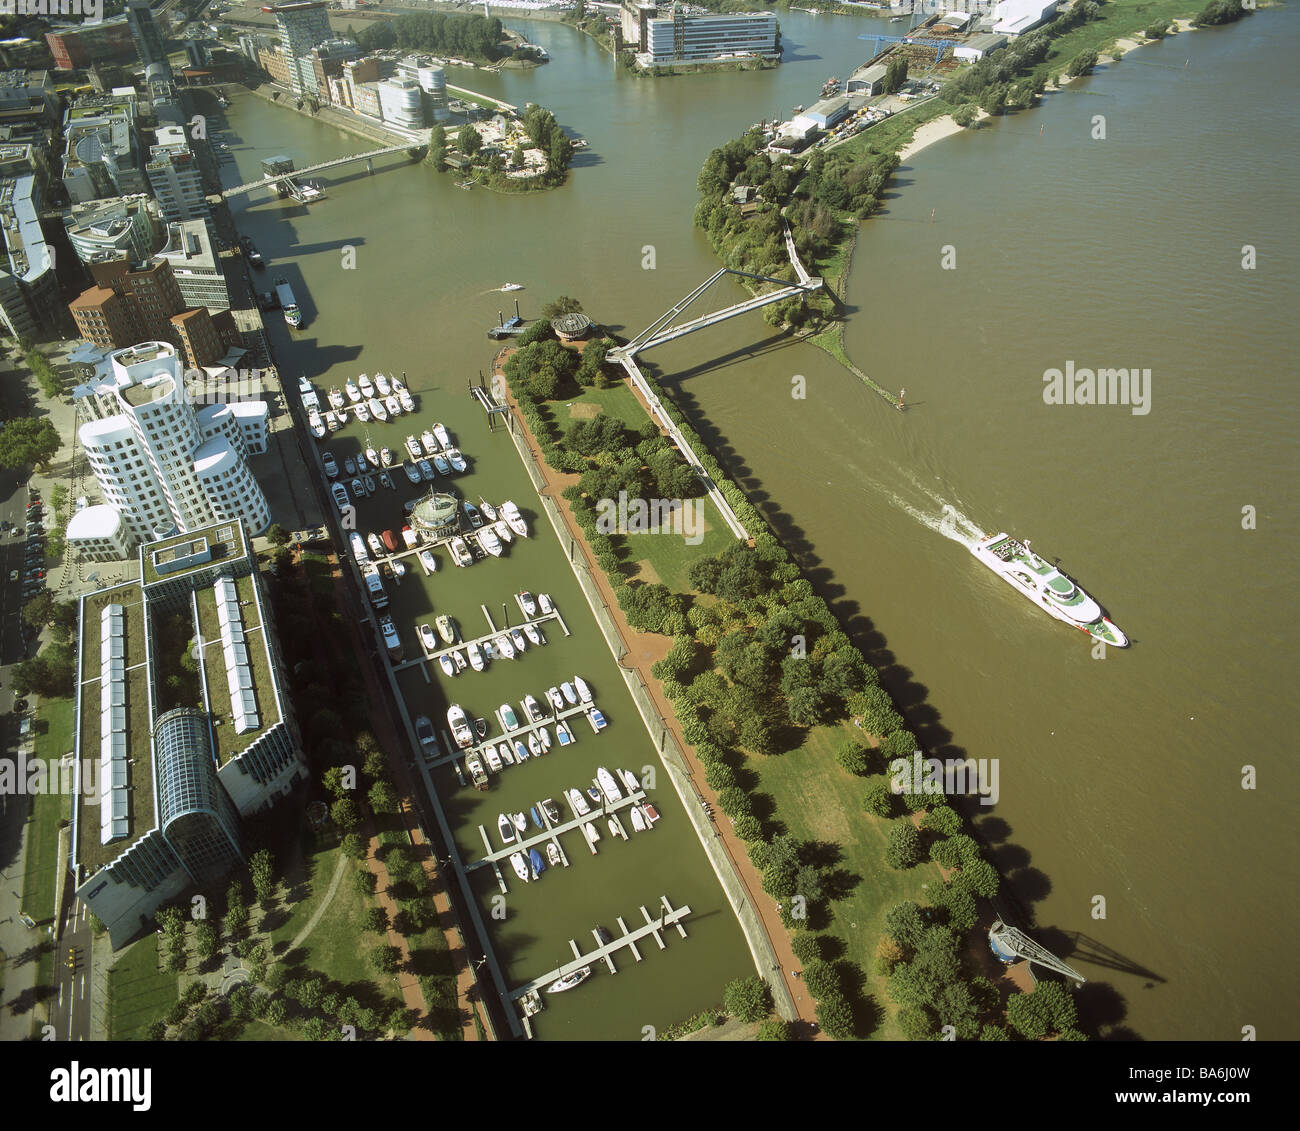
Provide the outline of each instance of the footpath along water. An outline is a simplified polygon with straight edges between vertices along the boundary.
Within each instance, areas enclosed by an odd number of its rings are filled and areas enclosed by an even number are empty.
[[[863,229],[850,282],[846,345],[857,364],[888,387],[907,387],[908,413],[897,413],[821,352],[777,339],[757,315],[735,320],[646,355],[833,598],[936,754],[1002,758],[1000,802],[984,826],[1023,906],[1079,943],[1084,974],[1115,989],[1095,996],[1094,1020],[1150,1038],[1207,1038],[1248,1023],[1295,1034],[1279,1004],[1295,977],[1282,949],[1288,914],[1259,865],[1290,850],[1279,788],[1239,789],[1243,763],[1272,774],[1296,722],[1286,681],[1293,648],[1283,582],[1299,548],[1286,484],[1294,477],[1294,410],[1283,388],[1286,313],[1294,307],[1295,249],[1278,230],[1295,174],[1295,128],[1275,87],[1295,81],[1283,46],[1294,15],[1285,9],[1141,50],[1033,111],[930,147],[900,172],[887,212]],[[526,25],[554,62],[534,71],[472,76],[488,94],[544,104],[590,142],[566,187],[537,197],[500,197],[396,160],[328,182],[329,199],[311,210],[260,196],[236,205],[238,222],[271,260],[266,276],[287,273],[308,319],[292,344],[279,324],[270,329],[290,380],[303,372],[325,389],[361,372],[404,370],[456,433],[490,490],[526,493],[524,473],[505,442],[490,440],[463,390],[494,353],[483,331],[518,297],[526,316],[558,292],[579,296],[593,315],[633,334],[718,268],[691,219],[697,171],[708,151],[759,118],[813,101],[827,74],[845,75],[866,49],[848,33],[882,22],[789,14],[782,17],[788,63],[777,71],[641,82],[619,76],[594,44],[555,24]],[[1038,612],[939,532],[946,504],[980,530],[1010,529],[1073,573],[1135,640],[1130,651],[1093,661],[1086,640]],[[289,151],[299,164],[365,149],[368,143],[244,96],[229,113],[241,181],[268,155]],[[1043,405],[1041,374],[1066,362],[1152,367],[1152,412]],[[521,914],[497,932],[520,971],[552,968],[593,921],[559,925],[544,938]],[[528,574],[481,597],[496,613],[513,588],[564,585],[562,552],[522,555]],[[630,703],[611,704],[611,730],[578,746],[584,755],[633,719]],[[635,1004],[598,1022],[628,1033],[639,1025]],[[1261,270],[1240,273],[1241,246],[1259,246]],[[326,446],[356,452],[361,432],[352,426]],[[494,690],[465,704],[481,714],[507,696]],[[1108,114],[1109,141],[1087,136],[1096,112]],[[477,601],[455,599],[457,618],[477,624]],[[1241,507],[1258,508],[1259,530],[1241,531]],[[957,246],[957,271],[940,270],[941,247]],[[513,562],[459,570],[461,584]],[[808,400],[791,401],[793,375],[807,378]],[[593,624],[571,646],[601,649]],[[702,941],[695,933],[672,952],[673,965]],[[556,884],[517,893],[541,905]],[[1093,919],[1092,898],[1107,896],[1107,919]],[[515,297],[493,290],[508,280],[526,284]],[[575,586],[560,607],[581,609]],[[724,282],[718,305],[741,294]]]

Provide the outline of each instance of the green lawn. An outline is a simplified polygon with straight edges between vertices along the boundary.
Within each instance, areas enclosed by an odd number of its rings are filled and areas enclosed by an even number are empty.
[[[375,939],[367,935],[362,925],[362,916],[368,903],[356,889],[351,877],[360,865],[349,862],[333,899],[312,932],[302,943],[305,967],[343,984],[374,981],[373,970],[367,960],[367,953]],[[271,933],[272,943],[290,943],[310,919],[327,894],[340,854],[338,847],[319,848],[309,859],[312,894],[292,908],[289,920]],[[382,987],[387,993],[392,987]]]
[[[71,796],[45,793],[34,797],[28,822],[26,858],[23,887],[23,909],[42,925],[53,920],[56,883],[61,872],[58,854],[58,825],[60,820],[72,818]],[[44,759],[58,758],[72,750],[75,701],[71,698],[41,700],[37,712],[37,732],[34,738],[34,756]]]
[[[251,1019],[244,1023],[235,1039],[239,1041],[258,1042],[275,1041],[279,1042],[296,1041],[300,1039],[299,1035],[293,1030],[287,1027],[278,1027],[259,1020]]]
[[[152,1022],[164,1017],[179,998],[178,975],[158,972],[158,935],[151,934],[132,944],[119,955],[108,976],[109,1037],[113,1041],[148,1040],[147,1031]]]
[[[553,402],[550,406],[555,413],[557,421],[565,431],[577,420],[591,418],[592,414],[587,406],[597,405],[603,414],[614,416],[633,429],[638,429],[650,418],[628,386],[621,382],[607,389],[584,388],[580,395],[567,402]]]
[[[844,944],[843,957],[855,963],[867,977],[866,988],[881,1008],[890,1005],[883,978],[873,975],[877,944],[883,932],[884,914],[894,904],[908,900],[927,902],[922,884],[941,882],[938,866],[927,862],[905,871],[897,871],[883,862],[888,835],[896,821],[878,819],[861,808],[868,779],[851,775],[834,761],[834,749],[847,735],[861,739],[861,732],[846,726],[815,728],[802,747],[774,757],[752,757],[744,764],[760,776],[754,792],[770,794],[776,806],[776,815],[797,839],[835,844],[842,852],[832,869],[850,872],[859,879],[845,898],[831,904],[833,917],[826,931]],[[876,1040],[903,1040],[893,1021],[891,1013],[870,1036]]]

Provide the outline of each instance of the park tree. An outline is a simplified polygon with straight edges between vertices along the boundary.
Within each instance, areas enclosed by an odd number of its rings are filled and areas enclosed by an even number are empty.
[[[889,780],[884,777],[876,777],[869,782],[864,798],[863,805],[866,810],[876,816],[886,818],[894,816],[897,811],[897,799],[890,786]]]
[[[194,934],[194,943],[196,953],[201,960],[206,960],[211,958],[217,953],[220,943],[219,935],[213,923],[207,920],[202,920],[196,924]]]
[[[367,930],[383,933],[388,929],[388,915],[385,909],[378,907],[369,907],[366,912],[363,921]]]
[[[370,956],[372,966],[379,972],[385,974],[393,974],[399,969],[401,960],[399,948],[389,945],[380,945],[373,949]]]
[[[355,802],[351,798],[345,797],[334,802],[330,808],[330,815],[335,824],[343,831],[350,831],[360,823],[360,816]]]
[[[290,535],[280,523],[274,523],[268,529],[266,535],[267,539],[273,546],[282,547],[287,545],[290,540]]]
[[[869,772],[871,755],[869,749],[852,739],[847,739],[837,747],[835,755],[837,763],[850,773],[857,775],[864,775]]]
[[[395,790],[391,784],[384,780],[378,780],[372,785],[367,796],[371,807],[375,813],[388,815],[397,813],[399,809],[399,800]]]
[[[757,1041],[788,1041],[793,1039],[790,1023],[779,1017],[766,1018],[760,1025],[756,1037]]]
[[[837,1040],[847,1039],[854,1035],[854,1022],[852,1009],[847,999],[842,992],[837,991],[818,1001],[816,1008],[816,1017],[819,1025],[823,1032]]]
[[[746,1023],[760,1021],[771,1012],[772,1006],[770,989],[764,980],[756,976],[732,980],[724,989],[723,1004],[729,1014],[738,1020]]]
[[[466,156],[472,158],[482,149],[482,138],[478,130],[471,124],[467,123],[457,133],[457,148]]]
[[[1087,49],[1075,55],[1067,65],[1066,74],[1072,77],[1090,74],[1093,68],[1097,65],[1099,58],[1098,53],[1092,49]]]
[[[60,437],[49,418],[26,416],[5,421],[0,429],[0,467],[10,470],[27,467],[45,470],[61,446]]]
[[[261,849],[249,859],[249,870],[255,897],[263,905],[269,904],[274,894],[277,884],[274,874],[274,858],[268,849]]]
[[[911,820],[900,822],[891,832],[886,846],[886,863],[897,869],[905,869],[914,866],[921,858],[919,833]]]

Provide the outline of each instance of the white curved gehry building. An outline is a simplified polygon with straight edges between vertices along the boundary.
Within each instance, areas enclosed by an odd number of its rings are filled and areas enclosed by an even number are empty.
[[[81,425],[78,435],[109,508],[117,513],[121,523],[114,533],[103,507],[86,508],[97,513],[68,527],[68,541],[85,556],[108,561],[108,550],[122,545],[128,551],[140,542],[226,520],[242,519],[250,531],[261,532],[271,523],[267,500],[246,462],[247,455],[266,450],[266,402],[239,404],[239,412],[225,404],[196,407],[186,396],[180,360],[170,343],[148,342],[110,354],[111,375],[104,378],[98,393],[111,393],[119,412]]]

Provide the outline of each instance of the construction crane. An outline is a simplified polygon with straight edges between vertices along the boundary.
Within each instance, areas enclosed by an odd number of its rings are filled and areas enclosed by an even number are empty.
[[[859,40],[874,41],[877,49],[873,52],[872,59],[879,53],[878,46],[880,42],[901,43],[923,47],[932,47],[937,49],[936,63],[941,61],[946,48],[954,48],[959,45],[961,41],[952,41],[944,39],[934,39],[928,38],[920,39],[913,36],[894,36],[870,34],[863,34],[858,36]]]
[[[1087,980],[1082,975],[1017,929],[1007,925],[1000,919],[994,922],[989,930],[989,942],[995,956],[1005,964],[1010,965],[1020,958],[1035,963],[1082,983]]]

